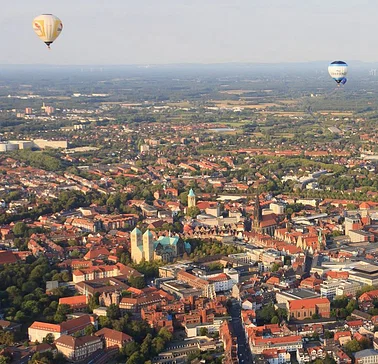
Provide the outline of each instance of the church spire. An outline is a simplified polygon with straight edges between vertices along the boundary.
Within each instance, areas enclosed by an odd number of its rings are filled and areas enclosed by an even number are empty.
[[[253,227],[255,231],[259,231],[260,227],[260,224],[262,220],[262,214],[259,197],[259,195],[257,192],[254,208],[253,223]]]

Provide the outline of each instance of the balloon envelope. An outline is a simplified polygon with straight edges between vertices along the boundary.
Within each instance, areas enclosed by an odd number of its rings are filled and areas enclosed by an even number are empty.
[[[341,83],[347,74],[348,70],[348,65],[343,61],[335,61],[331,63],[330,63],[328,67],[328,71],[330,75],[337,83]]]
[[[33,21],[33,28],[38,37],[49,47],[56,39],[60,34],[63,28],[63,25],[60,19],[54,15],[50,14],[43,14],[36,17]]]

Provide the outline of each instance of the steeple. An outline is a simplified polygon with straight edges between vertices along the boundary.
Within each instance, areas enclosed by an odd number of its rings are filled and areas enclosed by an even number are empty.
[[[153,236],[151,232],[147,229],[145,233],[143,235],[143,251],[145,260],[149,262],[154,260],[153,238]]]
[[[262,218],[262,214],[259,197],[259,194],[257,193],[254,207],[253,224],[253,228],[256,232],[257,231],[260,229],[260,225]]]
[[[195,207],[196,205],[196,197],[194,192],[192,188],[191,188],[188,194],[188,208]]]

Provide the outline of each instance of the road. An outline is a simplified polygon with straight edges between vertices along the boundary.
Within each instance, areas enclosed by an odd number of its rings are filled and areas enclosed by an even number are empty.
[[[251,353],[246,341],[245,335],[241,321],[240,312],[241,310],[240,303],[236,301],[233,301],[233,304],[230,310],[230,312],[232,319],[232,325],[234,333],[237,339],[238,349],[238,355],[239,363],[252,363],[252,358]]]

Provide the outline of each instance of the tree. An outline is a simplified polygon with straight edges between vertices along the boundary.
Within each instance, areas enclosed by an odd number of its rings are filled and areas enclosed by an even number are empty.
[[[122,354],[128,356],[126,357],[131,357],[134,353],[139,351],[140,347],[139,344],[133,341],[128,343],[127,343],[122,347],[121,352]]]
[[[99,320],[99,324],[100,328],[104,328],[104,327],[108,328],[112,328],[112,322],[109,317],[104,316],[100,316],[98,320]]]
[[[53,344],[55,339],[54,335],[51,333],[47,334],[43,339],[43,343]]]
[[[145,363],[145,359],[144,358],[139,352],[135,352],[127,361],[126,364],[143,364]]]
[[[207,336],[208,334],[208,329],[206,327],[202,327],[202,329],[201,327],[199,331],[200,335],[201,336]]]
[[[349,354],[362,350],[362,348],[360,344],[357,340],[354,339],[348,342],[344,345],[344,348]]]
[[[145,279],[143,277],[131,276],[128,281],[131,287],[137,288],[140,289],[144,288],[146,285]]]
[[[173,336],[172,333],[166,328],[164,327],[159,330],[158,335],[160,337],[166,342],[170,342],[172,340]]]
[[[152,335],[150,334],[148,334],[143,341],[143,342],[140,348],[140,352],[143,357],[146,358],[146,359],[150,357],[152,346]]]
[[[196,206],[194,206],[187,209],[187,215],[193,218],[195,218],[201,213],[200,209]]]
[[[120,316],[120,310],[118,306],[114,304],[111,304],[107,309],[107,317],[113,320],[116,319],[118,319]]]
[[[10,363],[10,358],[6,356],[2,355],[0,355],[0,364],[6,364]]]
[[[28,230],[27,225],[25,223],[21,222],[17,222],[14,226],[12,230],[15,236],[20,237],[24,237],[26,234]]]
[[[265,305],[261,310],[257,311],[257,319],[263,322],[264,323],[270,323],[272,319],[276,314],[273,304],[267,304],[269,305]]]
[[[54,321],[58,323],[60,323],[66,320],[67,319],[67,315],[72,312],[71,308],[69,305],[65,304],[62,304],[58,306],[56,313],[54,316]]]
[[[335,335],[336,334],[332,331],[326,330],[324,332],[324,338],[327,339],[332,339]]]
[[[336,361],[331,357],[327,354],[324,360],[323,359],[323,364],[336,364]]]
[[[98,300],[98,296],[95,295],[90,297],[88,303],[88,307],[91,313],[92,312],[94,312],[92,311],[100,306]]]
[[[271,320],[271,324],[278,324],[280,322],[278,317],[276,316],[274,316]]]
[[[91,336],[92,335],[96,332],[96,331],[95,327],[91,324],[87,326],[86,326],[84,330],[85,335]]]

